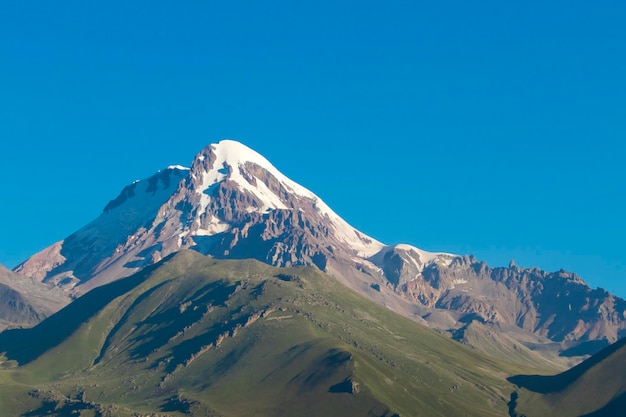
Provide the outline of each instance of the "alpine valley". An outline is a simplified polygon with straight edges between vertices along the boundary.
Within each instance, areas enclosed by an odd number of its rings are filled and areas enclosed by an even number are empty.
[[[601,289],[591,289],[578,275],[564,271],[551,272],[515,266],[493,268],[471,256],[428,252],[409,245],[386,245],[354,229],[313,193],[287,178],[262,156],[238,142],[225,140],[202,149],[188,168],[176,164],[125,187],[91,223],[10,270],[0,267],[0,353],[0,415],[161,416],[484,416],[609,415],[625,401],[626,378],[614,369],[624,363],[621,337],[626,331],[626,301]],[[582,400],[589,387],[599,394]]]

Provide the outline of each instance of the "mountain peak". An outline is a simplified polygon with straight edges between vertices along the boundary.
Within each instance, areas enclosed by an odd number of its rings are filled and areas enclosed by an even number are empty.
[[[246,208],[255,211],[266,212],[273,209],[287,209],[280,196],[260,184],[250,168],[255,167],[254,171],[258,172],[263,171],[264,175],[268,173],[279,181],[284,183],[286,178],[266,159],[255,151],[236,141],[230,140],[223,140],[215,144],[211,144],[204,148],[196,157],[191,166],[192,186],[200,196],[200,213],[205,212],[216,188],[225,181],[232,181],[240,191],[254,195],[254,204],[259,207],[250,206]]]
[[[189,168],[179,165],[172,165],[148,178],[134,182],[123,189],[119,196],[107,204],[101,216],[57,244],[28,260],[18,267],[19,272],[32,275],[78,293],[120,278],[156,262],[171,253],[187,248],[218,258],[254,258],[277,266],[306,265],[314,264],[323,269],[331,268],[336,259],[352,265],[357,258],[367,263],[366,258],[374,255],[386,246],[353,228],[312,192],[286,177],[263,156],[239,142],[230,139],[208,145],[196,155]],[[44,268],[35,260],[40,258],[48,259]]]
[[[210,154],[213,154],[218,161],[227,162],[230,164],[241,164],[247,162],[252,162],[269,170],[277,171],[275,167],[264,157],[260,154],[242,143],[234,140],[224,139],[216,143],[209,144],[200,152],[196,158],[202,160]]]
[[[196,183],[196,191],[203,195],[201,205],[204,210],[215,187],[225,180],[232,181],[242,191],[252,194],[260,205],[255,210],[261,212],[267,212],[273,209],[286,209],[290,207],[284,203],[290,193],[309,198],[318,202],[318,208],[325,212],[332,212],[321,200],[310,191],[289,179],[271,164],[265,157],[241,143],[233,140],[223,140],[219,142],[208,145],[195,157],[191,167],[191,174]]]
[[[195,158],[191,166],[191,172],[186,189],[193,190],[199,198],[198,209],[193,213],[202,235],[213,235],[202,231],[215,229],[217,223],[247,222],[284,221],[285,217],[299,217],[302,224],[308,223],[309,230],[320,228],[316,233],[329,235],[341,245],[348,246],[359,254],[370,256],[379,251],[384,245],[354,229],[311,191],[293,181],[283,174],[264,157],[255,151],[236,141],[230,140],[223,140],[215,144],[208,145]],[[280,220],[272,218],[265,219],[253,218],[252,213],[264,216],[277,210],[293,213],[289,215],[283,213]],[[187,200],[192,198],[187,190]]]

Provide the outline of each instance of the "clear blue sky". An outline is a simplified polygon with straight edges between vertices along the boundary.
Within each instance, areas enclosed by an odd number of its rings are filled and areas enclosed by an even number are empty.
[[[202,147],[223,138],[237,139],[263,154],[285,174],[314,191],[352,225],[386,243],[410,243],[428,250],[471,253],[493,265],[504,265],[513,257],[519,265],[574,270],[590,283],[626,296],[626,142],[626,3],[622,1],[482,1],[290,1],[136,2],[75,0],[62,2],[36,1],[0,2],[0,188],[0,262],[9,267],[78,229],[99,214],[126,184],[171,164],[188,164]]]

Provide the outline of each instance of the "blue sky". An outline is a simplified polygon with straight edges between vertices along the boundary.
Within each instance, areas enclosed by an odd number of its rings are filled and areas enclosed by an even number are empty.
[[[1,147],[0,263],[12,267],[31,254],[72,233],[98,215],[109,200],[115,198],[123,186],[171,164],[188,164],[202,147],[223,138],[237,139],[263,154],[284,173],[319,195],[351,224],[385,243],[410,243],[428,250],[471,253],[493,265],[505,265],[513,257],[519,265],[576,271],[590,283],[626,296],[626,170],[623,165],[626,154],[626,5],[623,1],[481,2],[364,1],[170,2],[29,1],[0,3],[0,129]]]

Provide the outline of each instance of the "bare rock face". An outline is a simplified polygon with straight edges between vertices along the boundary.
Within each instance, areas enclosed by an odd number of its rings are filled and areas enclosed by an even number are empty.
[[[429,252],[407,245],[387,246],[359,232],[343,220],[313,193],[287,178],[259,154],[235,141],[223,141],[206,147],[194,159],[190,167],[172,166],[147,179],[129,185],[107,205],[99,217],[64,240],[33,256],[16,268],[16,272],[27,275],[76,295],[133,273],[186,247],[212,257],[239,259],[252,258],[277,266],[316,265],[359,293],[393,310],[451,334],[458,334],[462,327],[473,321],[499,332],[519,332],[557,342],[600,340],[615,341],[624,330],[626,302],[602,290],[592,290],[578,276],[562,271],[550,273],[533,268],[520,268],[512,262],[508,268],[492,268],[472,257]]]
[[[380,268],[386,281],[392,285],[395,292],[403,295],[421,305],[428,307],[435,307],[436,302],[447,289],[455,287],[453,280],[442,282],[438,276],[425,274],[426,270],[435,266],[448,266],[460,257],[456,255],[426,252],[408,245],[398,245],[385,248],[369,259]]]
[[[508,268],[492,268],[472,257],[456,258],[450,265],[432,264],[422,272],[423,279],[417,280],[426,291],[411,283],[401,288],[405,295],[418,301],[427,295],[438,294],[437,298],[428,300],[437,308],[455,311],[462,314],[461,319],[470,317],[500,328],[515,326],[557,342],[574,340],[581,341],[604,339],[610,342],[617,340],[626,327],[626,301],[601,289],[592,289],[577,275],[564,271],[550,273],[536,268],[521,268],[513,265]]]
[[[26,276],[30,276],[39,280],[44,280],[49,271],[50,271],[63,264],[66,260],[61,254],[61,251],[63,242],[58,242],[30,257],[27,262],[21,264],[15,268],[15,272]]]

